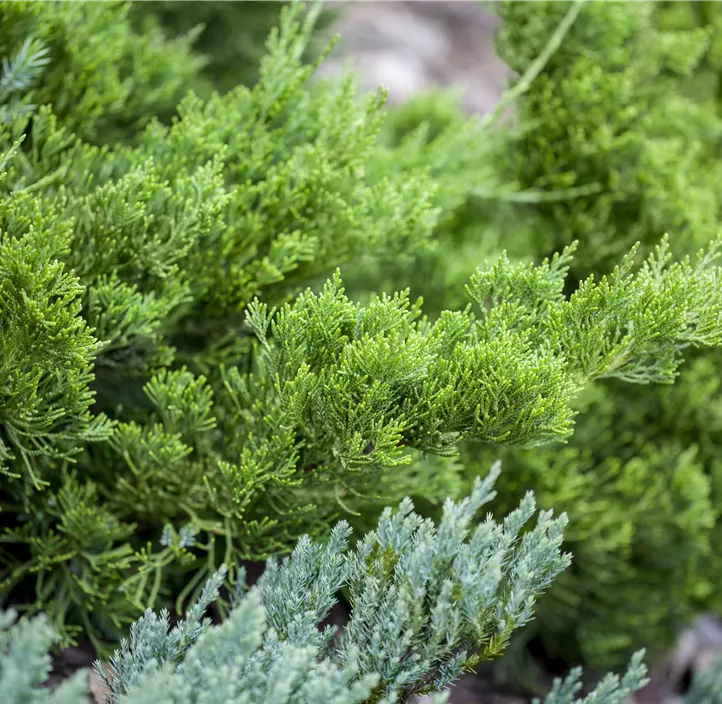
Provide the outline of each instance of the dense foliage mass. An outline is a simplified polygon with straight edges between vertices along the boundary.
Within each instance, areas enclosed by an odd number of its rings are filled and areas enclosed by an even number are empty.
[[[210,579],[186,617],[171,629],[167,612],[148,611],[133,626],[108,666],[98,666],[109,704],[233,702],[383,703],[404,702],[413,694],[441,691],[474,661],[491,657],[503,648],[511,632],[531,618],[536,596],[568,565],[569,556],[560,553],[565,516],[554,519],[549,511],[540,513],[533,529],[521,532],[536,510],[532,493],[499,525],[490,518],[473,526],[472,519],[479,508],[493,497],[492,487],[500,472],[497,464],[483,481],[478,479],[470,496],[458,504],[447,500],[439,526],[415,513],[408,498],[393,512],[385,509],[375,530],[349,550],[350,526],[338,523],[324,545],[304,537],[282,563],[270,561],[259,581],[246,595],[242,580],[236,586],[231,613],[221,625],[212,626],[202,615],[217,598],[226,573],[224,567]],[[48,671],[47,651],[52,634],[43,618],[15,623],[12,612],[0,612],[0,688],[17,704],[43,699],[54,704],[80,702],[84,684],[80,675],[43,697],[39,689]],[[645,683],[645,671],[638,653],[623,680],[609,675],[587,701],[618,702]],[[343,631],[317,627],[328,615],[341,589],[347,589],[352,610]],[[550,704],[569,702],[579,687],[577,671],[564,681],[557,682],[546,701]]]
[[[722,23],[722,9],[717,3],[711,2],[698,3],[687,0],[680,2],[663,0],[655,4],[655,22],[658,27],[669,30],[697,31],[708,34],[709,41],[701,60],[690,79],[683,88],[686,94],[702,102],[711,101],[716,102],[718,111],[722,104]]]
[[[0,600],[27,613],[16,625],[6,611],[0,629],[0,691],[17,692],[14,701],[78,702],[84,683],[76,679],[55,692],[34,690],[46,679],[48,646],[87,638],[107,652],[145,610],[166,607],[189,616],[169,633],[167,614],[142,616],[112,663],[111,702],[214,701],[397,702],[412,693],[441,690],[467,669],[504,651],[512,630],[530,621],[537,597],[550,586],[520,644],[539,636],[549,654],[619,668],[640,646],[662,651],[680,625],[700,608],[719,608],[720,403],[719,365],[722,319],[717,146],[722,130],[715,106],[682,87],[711,52],[711,29],[660,29],[662,9],[643,3],[506,3],[498,51],[519,76],[493,116],[469,119],[441,92],[387,112],[382,95],[359,95],[352,77],[316,80],[309,45],[319,8],[282,11],[255,70],[254,46],[236,54],[225,40],[251,11],[246,3],[194,5],[172,17],[164,4],[19,2],[0,5],[0,536]],[[645,679],[640,656],[634,656],[626,677],[604,679],[588,701],[620,702]],[[499,455],[506,461],[492,506],[508,516],[501,525],[473,515],[492,495],[485,468]],[[273,561],[245,597],[242,563],[291,554],[283,564]],[[338,599],[351,606],[340,634],[317,628]],[[235,607],[217,600],[222,625],[201,625],[202,612],[226,589],[236,589]],[[580,685],[577,671],[550,692],[547,704],[569,702]],[[699,702],[716,685],[710,672],[695,685]],[[367,536],[354,545],[345,522],[330,529],[340,515]],[[534,511],[530,488],[543,506],[536,527],[524,529]],[[261,3],[252,12],[261,25],[277,10]],[[552,507],[571,518],[562,541],[562,520],[550,517]],[[503,123],[501,107],[514,102],[515,117]]]
[[[171,0],[159,0],[152,2],[135,2],[130,6],[133,25],[140,28],[160,26],[166,36],[173,39],[190,35],[194,37],[193,48],[204,59],[199,90],[205,92],[213,88],[223,91],[231,90],[240,84],[251,85],[257,80],[259,64],[265,53],[265,40],[272,29],[278,25],[284,4],[276,1],[258,0],[251,2],[228,2],[224,0],[205,0],[181,5]],[[323,4],[316,23],[316,37],[311,35],[309,45],[304,49],[306,58],[312,57],[322,42],[322,32],[338,14],[333,5]]]
[[[693,354],[676,384],[634,393],[614,382],[583,396],[575,434],[566,449],[508,459],[511,479],[538,489],[541,503],[574,512],[567,543],[576,556],[575,569],[561,578],[539,615],[547,646],[570,657],[576,649],[588,663],[614,664],[642,643],[659,652],[668,644],[681,624],[699,609],[719,609],[720,545],[717,523],[722,485],[720,471],[719,354]],[[661,233],[668,232],[671,251],[677,256],[692,255],[720,231],[720,162],[718,158],[722,125],[711,105],[686,98],[685,88],[709,45],[709,32],[703,28],[669,31],[656,29],[654,3],[594,3],[585,5],[563,43],[517,105],[520,124],[532,126],[521,138],[513,175],[523,187],[550,188],[597,183],[600,193],[568,201],[521,207],[551,239],[527,238],[526,251],[538,258],[574,240],[580,253],[570,271],[570,281],[604,273],[610,262],[633,241],[640,241],[642,250],[653,247]],[[501,56],[519,71],[532,60],[545,34],[551,33],[565,10],[556,4],[511,3],[503,8],[504,29],[499,39]]]
[[[506,249],[514,261],[538,261],[577,242],[564,290],[568,296],[591,273],[601,277],[637,241],[639,258],[648,255],[666,231],[673,256],[693,255],[720,232],[719,147],[722,126],[713,107],[688,93],[690,78],[698,75],[697,62],[709,49],[710,34],[705,28],[658,30],[660,7],[653,3],[506,3],[499,8],[503,25],[498,38],[499,53],[520,76],[511,90],[522,88],[514,104],[514,123],[486,135],[487,157],[477,162],[476,179],[453,205],[449,202],[431,240],[436,246],[409,263],[386,264],[371,282],[378,289],[400,280],[423,299],[432,316],[463,301],[464,288],[477,263]],[[640,644],[661,654],[682,624],[700,609],[719,610],[720,557],[717,519],[721,497],[719,371],[717,354],[691,353],[675,384],[635,391],[615,380],[583,390],[574,400],[575,432],[566,443],[528,451],[494,450],[467,443],[461,446],[461,459],[470,478],[491,459],[503,455],[507,467],[499,485],[498,509],[507,511],[527,487],[534,487],[543,507],[563,507],[572,518],[565,538],[576,559],[541,602],[527,638],[541,638],[545,650],[569,661],[619,667]],[[458,132],[464,119],[446,95],[423,96],[391,113],[384,136],[393,144],[425,133],[438,143],[447,130]],[[538,61],[571,15],[576,16],[541,68]],[[360,288],[365,281],[361,271],[348,280]]]

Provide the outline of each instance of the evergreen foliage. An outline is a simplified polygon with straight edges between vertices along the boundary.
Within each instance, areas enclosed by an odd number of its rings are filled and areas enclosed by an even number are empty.
[[[22,620],[5,638],[22,638],[38,663],[17,698],[26,702],[43,678],[51,625],[60,645],[87,636],[102,651],[146,608],[172,605],[179,613],[202,594],[188,621],[169,636],[166,616],[145,615],[116,660],[115,688],[138,684],[137,700],[190,701],[200,687],[235,700],[378,701],[445,685],[479,658],[497,655],[560,568],[561,524],[542,512],[537,528],[516,537],[533,510],[525,491],[534,486],[542,506],[569,511],[566,544],[578,557],[542,601],[537,628],[550,652],[615,666],[641,645],[658,648],[694,609],[715,603],[719,451],[718,353],[705,356],[697,349],[720,346],[722,329],[718,195],[718,116],[677,90],[708,46],[708,31],[658,31],[646,3],[507,3],[500,53],[522,76],[506,98],[518,98],[516,124],[464,118],[446,96],[427,96],[386,115],[382,95],[360,96],[351,77],[318,82],[304,59],[318,10],[286,9],[268,40],[255,85],[212,94],[189,35],[166,40],[154,12],[112,3],[20,3],[0,6],[0,487],[0,598],[49,622]],[[289,561],[271,566],[221,627],[201,628],[198,620],[221,584],[242,584],[241,562],[291,552]],[[502,526],[470,518],[491,487],[475,483],[491,453],[508,458],[494,505],[511,515]],[[352,549],[346,524],[329,531],[339,513],[365,531],[386,505],[411,495],[422,513],[442,513],[438,532],[405,502]],[[354,610],[340,641],[317,629],[342,589]],[[625,680],[606,679],[593,701],[619,701],[645,677],[635,658]],[[574,675],[555,687],[548,702],[570,701],[579,679]],[[226,657],[228,678],[211,672]],[[694,360],[674,386],[684,356]],[[243,12],[210,4],[203,12]]]
[[[703,55],[702,60],[684,89],[686,94],[702,102],[716,101],[718,110],[722,99],[722,84],[719,77],[722,72],[722,34],[719,29],[722,25],[722,15],[720,6],[712,2],[699,3],[690,1],[676,2],[663,0],[654,4],[654,14],[655,24],[662,29],[668,30],[699,31],[707,32],[710,37],[709,45]]]
[[[131,7],[131,17],[139,27],[160,25],[165,35],[172,38],[197,33],[193,49],[206,59],[202,71],[202,78],[222,93],[235,88],[240,84],[251,85],[258,79],[258,66],[265,53],[264,39],[279,23],[283,3],[260,0],[236,0],[229,2],[210,0],[180,4],[167,0],[160,0],[152,2],[134,2]],[[326,4],[320,13],[315,32],[320,35],[338,12]],[[316,48],[314,41],[305,51],[305,58],[310,58]]]
[[[588,196],[533,205],[547,239],[537,242],[538,252],[556,251],[572,240],[579,240],[586,252],[577,260],[580,271],[601,271],[637,240],[650,248],[664,231],[672,234],[674,251],[687,253],[706,243],[718,226],[719,201],[709,186],[721,177],[712,144],[719,139],[721,125],[714,112],[685,98],[680,89],[708,46],[709,34],[704,28],[687,31],[658,31],[653,24],[654,2],[585,5],[565,38],[516,106],[521,133],[516,158],[507,159],[511,177],[527,188],[554,189],[583,186],[592,190]],[[568,3],[507,4],[502,7],[503,26],[498,39],[499,54],[516,72],[523,72],[534,60],[567,11]]]
[[[314,18],[310,15],[301,27],[293,10],[271,37],[259,84],[202,102],[190,94],[171,127],[153,121],[130,145],[98,148],[84,143],[47,107],[17,115],[3,127],[5,192],[2,207],[4,364],[9,373],[2,411],[3,466],[10,481],[3,483],[7,553],[2,574],[3,594],[35,580],[36,608],[47,608],[45,594],[56,593],[49,616],[67,639],[64,622],[79,624],[94,637],[111,635],[160,589],[160,576],[171,560],[199,565],[175,539],[159,546],[163,525],[193,523],[193,529],[225,538],[230,552],[233,516],[243,512],[247,494],[259,500],[267,483],[282,482],[286,466],[254,488],[273,459],[272,445],[253,448],[229,424],[234,414],[250,411],[242,390],[252,344],[243,309],[258,294],[271,303],[284,301],[298,286],[371,249],[378,254],[422,246],[436,217],[429,200],[434,185],[426,178],[363,177],[363,167],[373,150],[382,107],[379,95],[360,100],[349,79],[317,86],[308,83],[313,70],[299,60]],[[276,529],[283,507],[266,505],[247,518],[243,555],[262,557],[294,542],[302,531],[292,520]],[[82,13],[84,5],[51,5],[38,13]],[[218,501],[232,504],[218,513],[215,488],[237,482],[237,496],[224,489]],[[214,393],[220,393],[217,420],[208,408]],[[73,119],[79,125],[85,115],[79,108]],[[138,551],[148,538],[156,548]],[[251,465],[239,461],[243,448]],[[284,430],[282,451],[291,436]],[[213,538],[204,549],[213,554]]]
[[[141,704],[145,702],[316,702],[359,703],[404,702],[414,693],[436,692],[433,702],[446,702],[444,691],[474,660],[489,658],[502,650],[511,632],[530,618],[536,596],[568,565],[569,557],[559,552],[566,517],[553,518],[550,512],[539,512],[535,527],[524,533],[523,528],[536,511],[532,493],[500,524],[488,518],[474,526],[474,514],[493,497],[493,485],[500,471],[497,463],[484,480],[478,479],[470,496],[457,504],[448,499],[438,526],[414,513],[411,501],[405,498],[395,512],[386,508],[375,529],[351,549],[349,524],[338,522],[325,545],[303,537],[284,562],[270,561],[258,584],[246,593],[244,582],[237,582],[230,616],[218,626],[203,617],[209,605],[218,599],[226,567],[210,578],[185,618],[170,628],[168,613],[149,610],[134,625],[108,665],[96,668],[106,688],[106,704]],[[44,618],[24,619],[9,629],[15,615],[2,611],[3,629],[0,633],[0,684],[12,703],[41,701],[79,703],[85,682],[80,674],[52,692],[38,689],[47,674],[47,648],[52,637]],[[609,674],[584,701],[616,703],[645,684],[646,671],[639,652],[622,679]],[[349,590],[352,611],[341,634],[331,627],[318,629],[343,587]],[[569,703],[579,687],[579,671],[556,683],[545,702],[551,704]],[[19,671],[17,658],[20,653],[34,656]]]
[[[502,651],[511,632],[531,617],[535,597],[569,562],[559,551],[565,517],[554,519],[549,512],[539,515],[537,525],[522,537],[520,531],[536,511],[531,493],[500,525],[490,519],[474,527],[471,521],[478,508],[492,498],[492,487],[499,470],[496,466],[484,481],[478,480],[470,497],[458,504],[448,501],[438,527],[416,515],[408,498],[395,511],[385,510],[376,528],[349,551],[350,526],[339,522],[325,545],[303,538],[284,563],[270,562],[259,582],[221,626],[206,631],[198,620],[223,578],[212,580],[192,614],[169,633],[167,615],[149,612],[135,626],[111,662],[110,702],[148,701],[165,693],[163,701],[319,701],[350,688],[348,701],[405,701],[412,693],[445,689],[476,658],[490,658]],[[351,609],[349,620],[331,648],[334,629],[318,630],[343,587],[348,590]]]
[[[656,3],[503,3],[499,53],[521,75],[511,88],[518,93],[514,121],[491,131],[489,119],[464,121],[450,95],[422,96],[390,113],[385,135],[391,145],[423,135],[430,146],[475,125],[477,139],[467,139],[472,157],[462,173],[450,161],[434,175],[442,183],[454,183],[454,174],[464,173],[454,201],[446,201],[433,238],[434,248],[407,264],[395,262],[371,274],[371,287],[384,290],[390,281],[401,282],[425,300],[425,310],[433,318],[449,307],[463,306],[463,290],[476,264],[506,249],[513,262],[539,261],[578,241],[563,291],[568,295],[592,272],[601,277],[638,240],[637,259],[648,255],[668,230],[668,248],[677,255],[692,254],[719,233],[719,120],[709,105],[693,102],[686,90],[709,43],[709,29],[659,30]],[[714,356],[693,354],[674,385],[634,393],[615,380],[585,390],[574,399],[575,432],[566,445],[531,451],[494,451],[507,461],[496,506],[507,511],[529,485],[535,487],[544,507],[562,507],[572,516],[566,542],[576,557],[574,568],[563,574],[540,604],[539,617],[526,637],[540,635],[549,654],[602,667],[617,667],[642,644],[656,657],[695,610],[718,607],[715,587],[720,577],[716,521],[720,496],[718,366]],[[466,472],[471,478],[491,457],[487,449],[465,443],[460,466],[436,468],[436,474]],[[365,270],[347,278],[354,291],[365,283]],[[429,460],[415,456],[413,467],[423,475]]]
[[[31,111],[36,107],[27,101],[34,83],[48,63],[47,49],[40,41],[27,38],[14,55],[7,57],[3,60],[2,71],[0,78],[0,118],[4,123],[12,120],[14,116],[26,111]]]
[[[130,4],[117,2],[66,3],[55,0],[41,3],[20,0],[0,5],[0,55],[4,60],[4,77],[9,68],[30,70],[28,77],[34,74],[33,65],[23,66],[17,61],[37,44],[44,46],[45,56],[41,81],[34,86],[33,100],[39,105],[53,105],[53,112],[60,122],[85,139],[104,144],[131,136],[155,116],[169,118],[178,101],[193,81],[204,62],[190,51],[193,35],[181,36],[169,41],[156,27],[140,32],[135,31],[129,18]],[[25,90],[16,83],[15,90]]]
[[[582,704],[622,704],[629,701],[629,697],[644,686],[647,682],[646,673],[646,668],[642,661],[644,652],[639,651],[632,656],[625,673],[621,678],[617,675],[612,673],[605,675],[593,691],[581,698],[575,696],[581,690],[581,668],[574,668],[565,679],[557,679],[548,695],[544,698],[544,704],[571,704],[575,702]],[[536,698],[532,704],[542,704]]]
[[[54,640],[53,630],[44,616],[38,616],[31,620],[25,619],[16,620],[18,615],[12,611],[0,611],[0,691],[6,704],[80,704],[84,701],[87,690],[87,674],[82,672],[63,682],[55,689],[43,688],[51,669],[51,659],[48,652]]]
[[[576,558],[574,570],[562,576],[540,608],[538,624],[549,651],[603,666],[613,666],[642,643],[656,655],[670,642],[679,626],[700,608],[717,608],[714,585],[720,574],[716,523],[719,492],[716,361],[694,354],[676,385],[633,394],[615,382],[585,393],[579,400],[576,430],[567,449],[507,457],[509,487],[500,486],[500,495],[512,502],[522,484],[537,487],[541,504],[566,509],[572,517],[567,543]],[[590,270],[601,274],[621,249],[638,239],[643,253],[667,230],[671,251],[685,255],[706,244],[720,229],[718,148],[721,122],[707,104],[691,102],[684,89],[710,42],[708,28],[660,30],[655,27],[655,3],[591,3],[583,7],[565,39],[516,106],[521,140],[512,176],[525,188],[551,189],[597,184],[598,193],[573,199],[516,206],[520,217],[536,223],[534,235],[516,243],[515,250],[541,257],[576,239],[580,255],[570,268],[569,281],[585,278]],[[504,25],[499,41],[501,55],[516,71],[524,71],[567,11],[561,3],[507,3],[502,10]]]

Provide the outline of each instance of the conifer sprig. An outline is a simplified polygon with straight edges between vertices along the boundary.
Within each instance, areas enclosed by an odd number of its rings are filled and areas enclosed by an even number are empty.
[[[225,701],[319,701],[332,690],[342,701],[403,702],[413,693],[442,691],[475,661],[496,657],[506,646],[511,633],[531,618],[535,599],[569,563],[569,556],[559,552],[566,516],[554,518],[550,512],[540,512],[535,528],[521,532],[536,511],[532,494],[499,525],[490,518],[474,527],[472,521],[479,508],[494,497],[493,486],[500,470],[497,464],[482,482],[480,478],[469,497],[458,503],[448,500],[438,526],[414,513],[410,500],[403,501],[395,512],[387,508],[377,526],[353,549],[349,549],[350,527],[342,522],[334,528],[326,545],[303,538],[284,562],[270,561],[258,584],[237,605],[222,627],[210,627],[199,620],[209,601],[216,597],[224,576],[223,570],[213,578],[187,619],[169,632],[168,615],[149,612],[135,624],[111,663],[108,704],[144,702],[162,687],[172,702],[213,701],[222,696]],[[319,630],[318,624],[327,616],[344,587],[350,592],[351,614],[337,644],[331,647],[332,629]]]
[[[51,689],[43,688],[51,669],[51,660],[49,651],[55,640],[53,630],[45,617],[38,616],[31,620],[25,619],[17,620],[17,613],[11,611],[0,611],[0,691],[3,695],[3,700],[9,704],[81,704],[87,696],[87,672],[80,672]]]
[[[629,701],[629,697],[642,688],[648,683],[647,669],[643,662],[644,651],[639,651],[632,656],[625,674],[621,677],[612,673],[605,675],[593,691],[582,698],[575,697],[582,688],[580,680],[582,672],[582,668],[574,668],[565,679],[557,679],[548,695],[543,699],[543,704],[571,704],[575,702],[582,704],[622,704]],[[532,704],[542,704],[541,700],[535,698]]]
[[[32,87],[50,60],[47,47],[38,39],[31,37],[27,37],[15,54],[9,57],[3,58],[0,73],[0,121],[9,122],[20,115],[32,112],[36,106],[29,102]]]

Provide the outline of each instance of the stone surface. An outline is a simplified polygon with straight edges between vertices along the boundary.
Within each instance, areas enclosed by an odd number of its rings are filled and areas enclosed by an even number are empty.
[[[478,3],[453,1],[447,2],[379,2],[373,0],[345,4],[340,21],[331,30],[340,35],[339,44],[320,70],[320,75],[337,75],[350,63],[357,73],[362,88],[371,91],[381,84],[388,88],[390,104],[402,103],[415,93],[442,86],[458,89],[464,107],[471,113],[486,113],[494,106],[508,79],[509,71],[494,52],[493,37],[499,21]]]
[[[693,674],[702,670],[709,666],[713,658],[722,654],[722,621],[711,616],[702,616],[696,623],[681,634],[676,648],[670,656],[666,664],[659,671],[652,673],[651,682],[642,692],[638,693],[633,704],[682,704],[682,696],[685,685]]]

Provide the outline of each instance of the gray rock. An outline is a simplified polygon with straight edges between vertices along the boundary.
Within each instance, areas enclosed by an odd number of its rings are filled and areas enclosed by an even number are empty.
[[[459,91],[464,108],[471,113],[486,113],[495,105],[508,79],[509,71],[494,52],[494,35],[499,21],[476,2],[353,2],[345,6],[341,19],[331,31],[340,35],[339,45],[318,72],[322,75],[336,75],[349,63],[353,66],[364,90],[374,90],[380,83],[388,89],[390,104],[401,103],[416,93],[440,87],[453,87]]]

